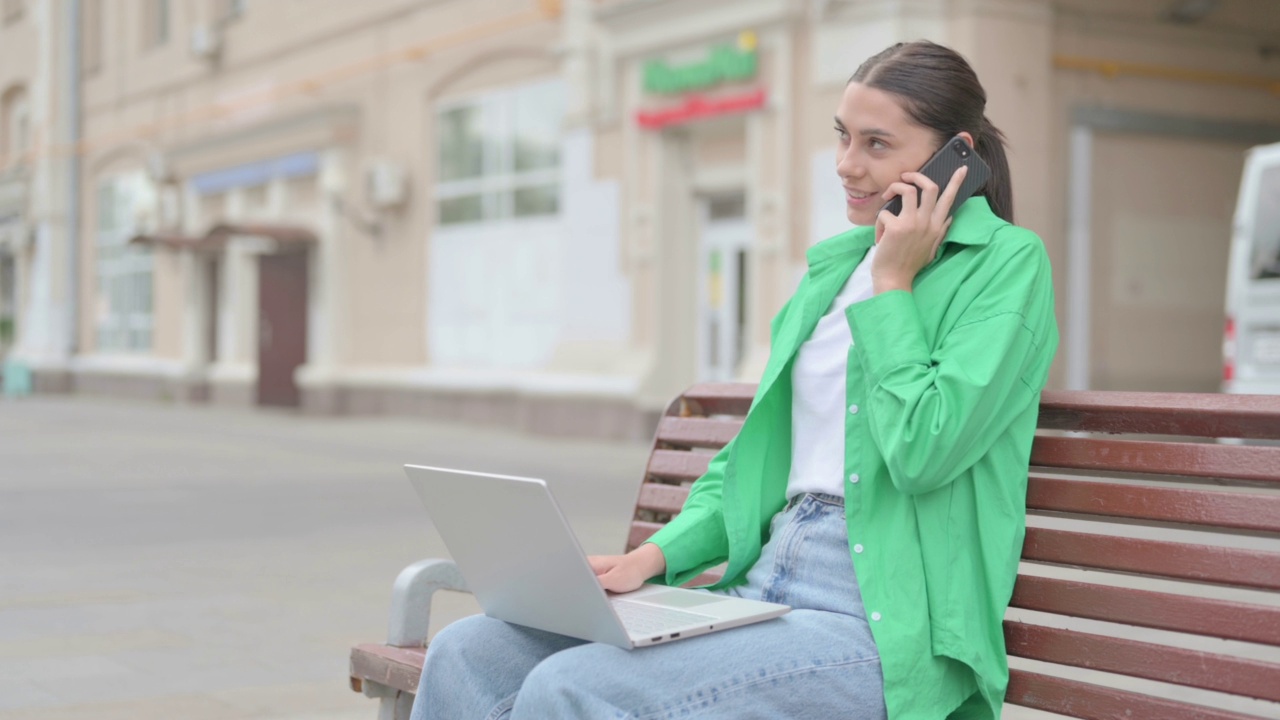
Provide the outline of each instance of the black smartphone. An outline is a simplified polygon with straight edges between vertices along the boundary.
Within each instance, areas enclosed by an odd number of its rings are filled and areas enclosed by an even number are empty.
[[[962,137],[957,135],[944,144],[935,154],[919,171],[938,185],[940,195],[945,189],[955,171],[962,166],[968,166],[968,171],[949,210],[948,216],[986,183],[990,176],[990,169],[984,161]],[[900,214],[903,203],[901,196],[894,196],[881,210],[888,210],[895,215]],[[922,195],[922,190],[918,188],[917,203]]]

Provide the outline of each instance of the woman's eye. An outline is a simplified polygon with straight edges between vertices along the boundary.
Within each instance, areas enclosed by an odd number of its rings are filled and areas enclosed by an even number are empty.
[[[835,130],[839,139],[842,141],[847,141],[848,137],[848,133],[843,129],[839,127],[834,127]]]
[[[877,138],[871,138],[868,142],[869,147],[873,149],[883,149],[888,147],[884,142]]]

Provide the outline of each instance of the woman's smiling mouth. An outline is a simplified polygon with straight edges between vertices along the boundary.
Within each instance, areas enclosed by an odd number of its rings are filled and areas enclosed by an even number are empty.
[[[845,188],[847,201],[849,205],[856,206],[862,206],[879,197],[879,193],[873,193],[854,190],[849,188]]]

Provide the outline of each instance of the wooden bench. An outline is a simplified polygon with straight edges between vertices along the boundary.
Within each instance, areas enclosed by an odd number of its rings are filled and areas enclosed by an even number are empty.
[[[1021,567],[1005,628],[1012,675],[1006,703],[1079,718],[1233,719],[1280,716],[1280,445],[1280,396],[1098,392],[1044,392],[1032,456],[1027,500],[1028,526]],[[671,404],[659,425],[626,545],[629,551],[679,511],[690,483],[703,473],[712,454],[737,433],[756,387],[746,384],[698,384]],[[407,718],[423,662],[431,594],[438,589],[466,589],[452,562],[432,559],[406,568],[395,583],[389,641],[353,647],[350,662],[351,688],[382,700],[381,719]]]

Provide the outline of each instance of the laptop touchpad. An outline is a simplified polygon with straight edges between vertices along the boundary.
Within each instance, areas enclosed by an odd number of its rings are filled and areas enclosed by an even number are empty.
[[[711,593],[706,593],[687,591],[677,591],[673,590],[649,595],[643,598],[636,599],[646,603],[665,605],[671,607],[688,608],[715,602],[721,602],[727,598],[723,596]]]

